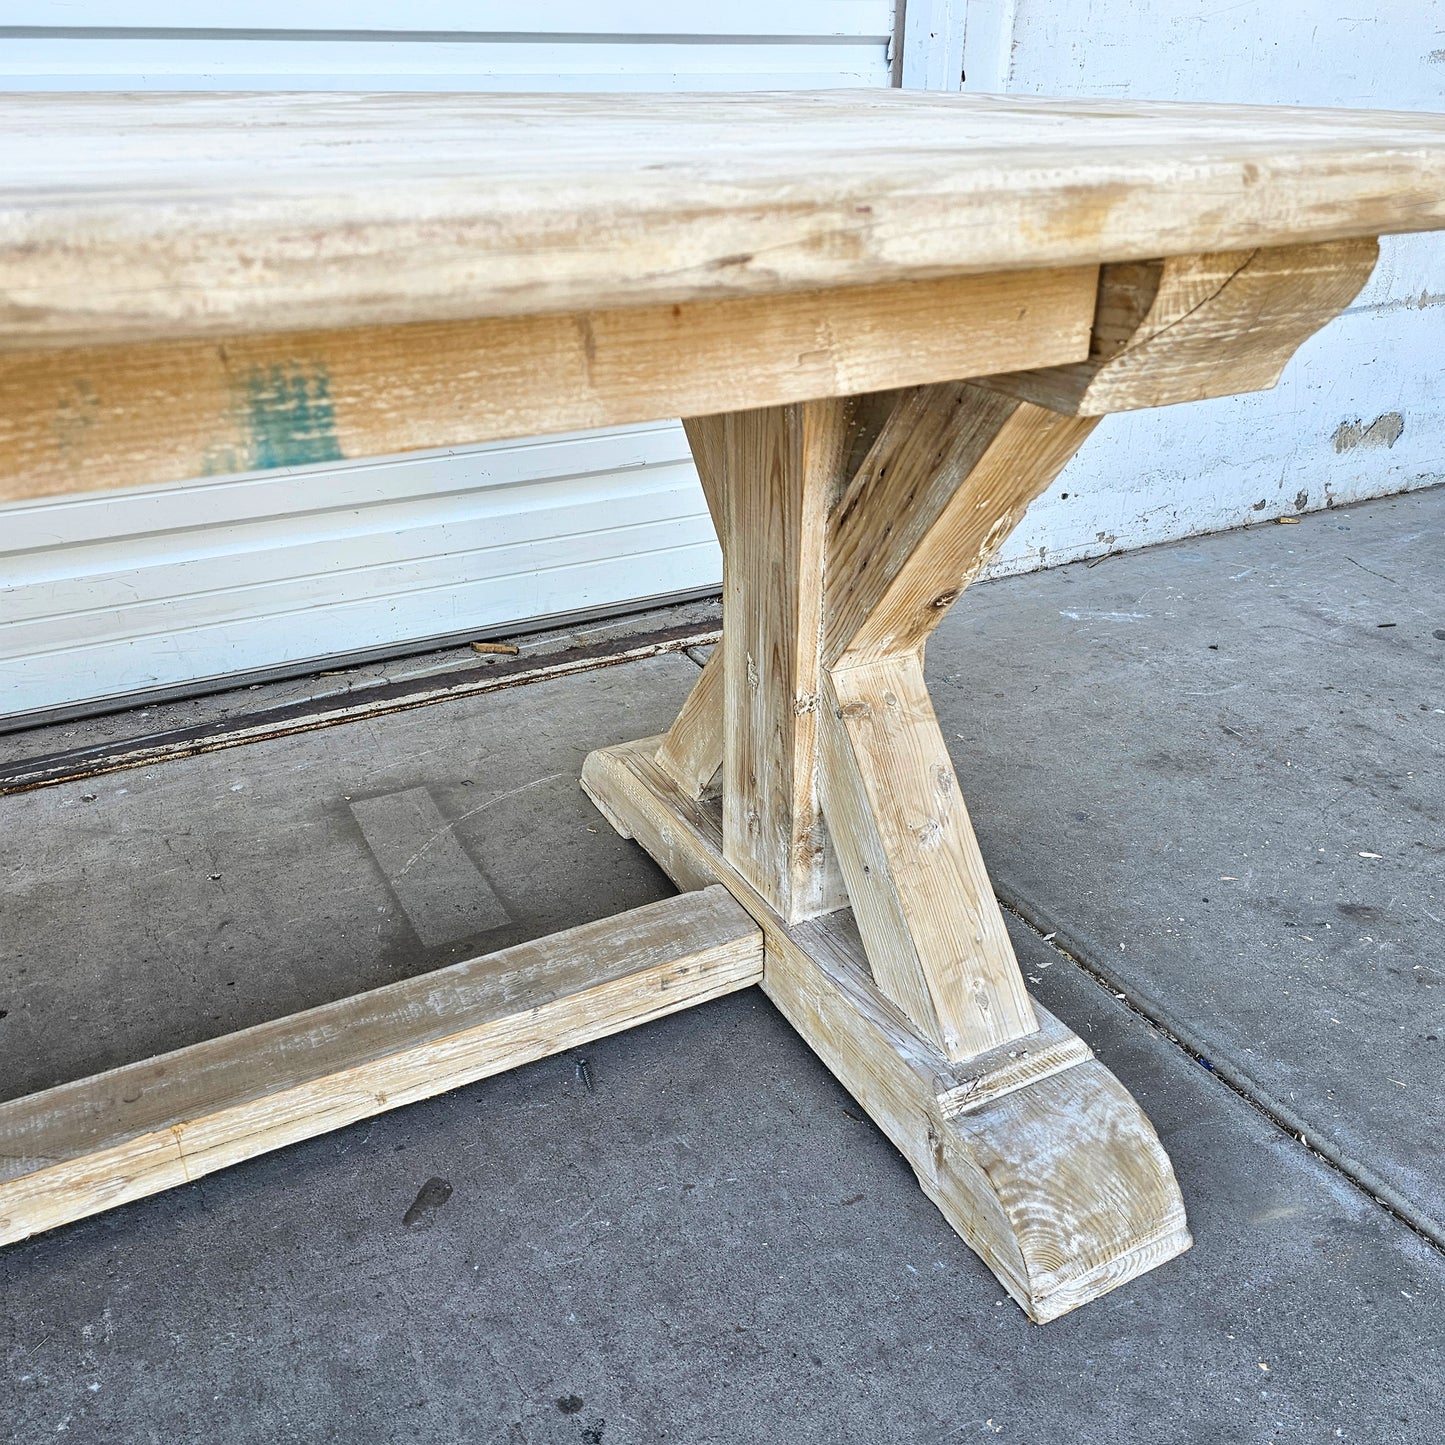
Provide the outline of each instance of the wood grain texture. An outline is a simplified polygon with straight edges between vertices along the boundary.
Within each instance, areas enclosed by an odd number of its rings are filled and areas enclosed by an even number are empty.
[[[828,516],[823,621],[824,692],[820,739],[823,812],[878,985],[947,1056],[959,1059],[1031,1033],[1037,1026],[924,683],[921,651],[932,629],[1096,424],[961,382],[896,391],[884,420]]]
[[[715,804],[691,801],[674,788],[652,762],[655,738],[592,753],[584,768],[583,787],[625,836],[635,837],[682,887],[721,880],[760,924],[765,940],[764,990],[914,1168],[924,1190],[1033,1320],[1048,1322],[1188,1250],[1191,1241],[1174,1173],[1147,1118],[1123,1088],[1076,1037],[1041,1009],[1038,1033],[964,1063],[951,1062],[919,1035],[869,977],[861,941],[847,911],[789,926],[721,856],[721,820]]]
[[[0,335],[10,347],[434,321],[675,302],[1310,242],[1445,226],[1445,117],[1421,114],[876,91],[769,95],[9,95],[0,100]]]
[[[1362,238],[1312,245],[1176,256],[1144,263],[1108,265],[1102,269],[1090,354],[1086,361],[983,380],[982,385],[1067,413],[1092,416],[1272,388],[1297,348],[1352,301],[1368,279],[1379,255],[1377,240]]]
[[[657,748],[656,764],[688,797],[699,798],[721,771],[724,753],[725,659],[721,648],[715,648],[682,709]],[[720,539],[725,529],[723,480],[725,413],[682,419],[707,504]]]
[[[921,657],[917,652],[829,673],[831,699],[824,712],[823,800],[852,906],[878,984],[950,1059],[966,1058],[1034,1032],[1038,1027],[924,681]]]
[[[762,966],[761,934],[741,907],[722,889],[710,887],[161,1056],[0,1105],[0,1244],[196,1179],[234,1163],[759,982]]]
[[[724,438],[725,411],[703,416],[683,416],[682,423],[714,527],[720,537],[724,524],[723,495]]]
[[[1030,501],[1045,490],[1096,425],[959,382],[903,391],[829,519],[824,655],[829,667],[846,666],[919,648],[969,582],[980,573],[1022,517]]]
[[[956,1118],[949,1129],[934,1132],[931,1169],[918,1170],[922,1189],[967,1241],[1037,1323],[1056,1319],[1184,1252],[1193,1244],[1177,1182],[1154,1127],[1132,1097],[1107,1068],[1096,1060],[1047,1078],[1031,1089],[1012,1092],[983,1110]],[[999,1212],[991,1227],[979,1202]]]
[[[850,407],[842,400],[728,414],[723,431],[724,524],[724,756],[723,769],[724,851],[730,863],[788,920],[796,921],[842,905],[846,900],[818,801],[816,762],[826,513],[851,439]]]
[[[1087,355],[1097,273],[1085,269],[967,278],[599,312],[244,337],[5,354],[0,326],[0,501],[366,457],[504,438],[684,416],[705,418],[692,431],[703,434],[706,414],[1078,359]]]
[[[693,798],[700,798],[720,772],[724,755],[725,661],[724,650],[720,646],[714,649],[672,726],[662,738],[656,756],[657,765],[684,793]]]

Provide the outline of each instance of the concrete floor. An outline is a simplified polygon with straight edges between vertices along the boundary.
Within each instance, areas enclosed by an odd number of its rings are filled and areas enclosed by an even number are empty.
[[[911,1172],[756,990],[588,1047],[589,1090],[572,1055],[551,1059],[0,1251],[0,1439],[93,1441],[764,1442],[998,1440],[1152,1445],[1339,1440],[1438,1445],[1445,1433],[1445,1163],[1440,1146],[1445,687],[1445,490],[975,588],[944,623],[928,659],[941,718],[1032,988],[1115,1069],[1153,1118],[1178,1171],[1197,1241],[1193,1252],[1056,1324],[1031,1327],[918,1191]],[[0,799],[0,860],[7,882],[0,946],[0,1098],[16,1095],[665,895],[669,886],[647,858],[604,826],[574,785],[588,749],[662,728],[697,675],[692,660],[675,655]],[[444,888],[417,887],[404,861],[438,816],[452,845],[429,859]]]

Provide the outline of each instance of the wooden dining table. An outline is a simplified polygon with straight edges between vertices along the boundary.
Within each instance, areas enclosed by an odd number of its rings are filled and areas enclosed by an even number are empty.
[[[725,559],[722,639],[668,733],[593,751],[580,783],[612,826],[646,850],[678,885],[677,897],[0,1105],[0,1243],[21,1238],[737,988],[760,987],[914,1168],[923,1190],[1034,1320],[1048,1321],[1173,1258],[1192,1242],[1172,1166],[1144,1111],[1084,1041],[1029,996],[928,694],[923,654],[931,632],[1106,414],[1270,388],[1301,343],[1350,303],[1372,273],[1379,234],[1445,228],[1445,116],[1376,112],[874,91],[745,95],[79,94],[0,97],[0,503],[681,416]],[[299,472],[293,485],[325,491],[325,474]]]

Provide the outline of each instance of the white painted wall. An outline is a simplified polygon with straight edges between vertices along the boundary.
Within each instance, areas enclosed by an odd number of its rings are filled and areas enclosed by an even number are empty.
[[[1418,487],[1445,480],[1445,237],[1386,237],[1380,267],[1355,305],[1302,348],[1275,391],[1107,419],[1052,489],[1035,503],[994,570],[1017,571]],[[961,52],[964,91],[1445,110],[1445,5],[1438,0],[1378,0],[1363,6],[1340,0],[1235,0],[910,0],[903,59],[904,83],[948,89],[952,54]],[[934,31],[953,24],[949,65],[910,62],[908,46],[931,20]]]

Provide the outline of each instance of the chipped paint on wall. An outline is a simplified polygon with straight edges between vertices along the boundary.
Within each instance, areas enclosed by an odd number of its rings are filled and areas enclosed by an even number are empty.
[[[1400,412],[1393,411],[1378,415],[1368,426],[1357,420],[1343,421],[1333,434],[1333,441],[1336,452],[1341,453],[1360,447],[1380,447],[1393,448],[1404,432],[1404,418]]]

